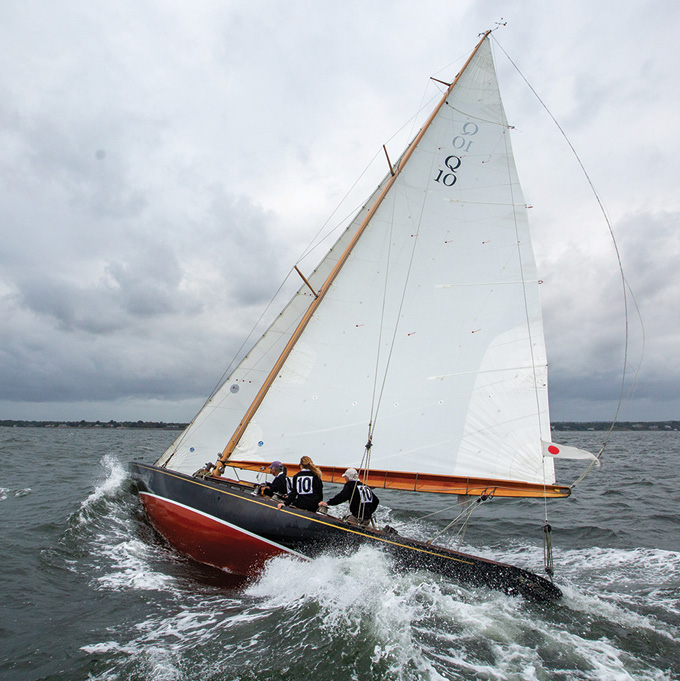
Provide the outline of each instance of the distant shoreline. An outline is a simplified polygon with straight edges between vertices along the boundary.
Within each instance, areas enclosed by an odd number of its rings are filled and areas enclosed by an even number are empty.
[[[93,428],[182,430],[187,427],[188,423],[173,423],[149,421],[116,421],[112,420],[107,422],[95,421],[34,421],[6,419],[0,421],[0,427],[72,428],[82,429]],[[680,431],[680,420],[672,421],[636,421],[628,422],[620,421],[614,426],[614,431]],[[568,421],[551,423],[552,431],[607,431],[611,427],[611,422],[577,422]]]
[[[169,430],[182,430],[187,427],[188,423],[175,423],[144,421],[110,421],[106,422],[96,421],[38,421],[16,420],[7,419],[5,420],[0,420],[0,427],[26,427],[49,428],[70,428],[83,429],[96,428],[119,429],[146,429]]]

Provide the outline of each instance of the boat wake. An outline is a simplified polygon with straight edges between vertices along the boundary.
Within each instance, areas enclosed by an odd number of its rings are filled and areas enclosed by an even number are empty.
[[[229,587],[221,572],[197,565],[168,547],[143,523],[139,502],[128,490],[124,466],[111,456],[102,460],[105,476],[70,518],[67,541],[80,549],[70,568],[89,576],[89,585],[107,600],[128,603],[125,617],[79,646],[93,680],[144,678],[153,681],[296,678],[417,680],[526,679],[629,679],[655,681],[669,678],[680,633],[673,624],[680,612],[680,553],[649,549],[579,549],[559,552],[557,581],[565,596],[558,604],[540,606],[484,588],[465,587],[424,571],[404,572],[395,568],[389,555],[367,546],[350,555],[327,555],[305,562],[286,556],[271,559],[261,577],[238,588]],[[517,544],[496,557],[510,563],[539,561],[540,547]]]
[[[560,556],[565,597],[557,606],[539,606],[484,588],[461,586],[425,572],[402,573],[395,569],[388,555],[367,546],[348,556],[325,555],[307,563],[287,556],[272,559],[259,579],[237,590],[192,579],[196,575],[172,573],[175,565],[193,566],[153,537],[139,537],[138,508],[128,502],[121,513],[112,510],[123,484],[111,482],[117,474],[115,464],[107,481],[90,496],[81,509],[101,528],[89,534],[98,574],[91,584],[99,590],[132,595],[144,591],[145,609],[131,612],[131,619],[81,647],[81,652],[94,659],[106,658],[106,670],[91,674],[93,679],[144,677],[151,680],[284,678],[387,679],[396,681],[456,679],[634,679],[644,681],[666,679],[663,663],[653,666],[639,640],[654,648],[659,662],[671,657],[678,634],[662,615],[678,612],[677,585],[680,578],[680,554],[638,549],[630,551],[595,549],[568,551]],[[515,559],[534,548],[519,547],[501,559]],[[641,591],[635,575],[650,582],[650,589]],[[626,599],[621,581],[630,582],[630,599]],[[643,561],[651,573],[635,567]]]

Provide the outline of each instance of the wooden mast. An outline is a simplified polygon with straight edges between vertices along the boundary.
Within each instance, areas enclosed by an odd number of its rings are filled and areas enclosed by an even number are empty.
[[[418,134],[406,150],[403,157],[362,223],[321,287],[274,365],[219,458],[215,470],[215,475],[221,475],[224,465],[231,455],[270,388],[330,287],[349,257],[354,247],[361,237],[387,194],[399,176],[404,166],[411,156],[463,73],[491,31],[487,30],[484,34]]]

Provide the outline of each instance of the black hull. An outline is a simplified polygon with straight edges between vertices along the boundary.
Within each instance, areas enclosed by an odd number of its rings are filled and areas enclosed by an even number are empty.
[[[425,569],[465,583],[485,586],[537,601],[553,601],[561,596],[560,590],[549,581],[523,569],[377,530],[360,528],[331,517],[287,507],[279,510],[276,502],[254,494],[252,486],[212,479],[204,480],[133,461],[130,468],[151,523],[173,546],[200,562],[243,575],[257,574],[271,557],[287,553],[309,560],[324,552],[352,550],[367,544],[381,547],[389,552],[402,568]]]

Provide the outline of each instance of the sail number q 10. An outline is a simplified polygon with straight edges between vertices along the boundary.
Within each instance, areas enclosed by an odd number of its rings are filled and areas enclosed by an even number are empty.
[[[448,156],[444,159],[445,168],[440,168],[437,175],[434,180],[448,187],[453,186],[457,179],[456,171],[461,167],[462,159],[457,155],[453,154]],[[468,121],[463,126],[461,134],[453,138],[452,145],[456,150],[465,153],[469,152],[474,140],[469,139],[478,132],[479,128],[476,123]]]

